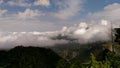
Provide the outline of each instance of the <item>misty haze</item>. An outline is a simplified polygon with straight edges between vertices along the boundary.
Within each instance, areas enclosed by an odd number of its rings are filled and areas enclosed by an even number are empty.
[[[105,1],[97,0],[0,0],[0,68],[120,68],[120,1],[116,0],[103,0]]]

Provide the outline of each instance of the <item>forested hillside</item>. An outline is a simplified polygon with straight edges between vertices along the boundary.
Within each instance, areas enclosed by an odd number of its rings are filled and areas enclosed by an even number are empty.
[[[56,68],[56,66],[57,62],[62,58],[59,56],[54,52],[50,49],[35,47],[25,47],[19,46],[17,47],[16,47],[10,50],[6,51],[3,50],[3,52],[1,49],[0,54],[0,68]]]

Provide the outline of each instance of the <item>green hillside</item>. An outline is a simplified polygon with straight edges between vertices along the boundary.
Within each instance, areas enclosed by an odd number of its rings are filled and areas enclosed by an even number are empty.
[[[62,58],[59,56],[54,52],[50,49],[35,47],[25,47],[19,46],[17,47],[16,47],[12,49],[7,51],[2,51],[1,49],[0,54],[0,68],[56,68],[56,66],[57,62]]]

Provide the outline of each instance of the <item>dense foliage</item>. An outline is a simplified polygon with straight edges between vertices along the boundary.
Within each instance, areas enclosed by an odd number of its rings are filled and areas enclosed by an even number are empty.
[[[6,51],[0,51],[0,68],[56,68],[57,62],[62,58],[60,57],[54,52],[50,49],[41,48],[35,47],[25,47],[20,46],[16,47],[10,50]]]
[[[98,46],[94,46],[94,45],[90,47],[91,48],[85,46],[83,49],[84,50],[79,50],[79,48],[81,49],[83,48],[78,47],[74,49],[74,48],[69,50],[72,50],[69,53],[65,52],[65,56],[67,57],[66,59],[63,54],[62,58],[63,57],[62,59],[57,53],[60,53],[58,52],[56,53],[52,50],[48,48],[32,47],[25,47],[19,46],[14,48],[7,51],[3,50],[0,51],[0,68],[120,68],[120,45],[118,44],[119,45],[114,44],[115,50],[116,50],[115,53],[111,51],[111,47],[112,45],[111,43],[107,43],[103,45],[104,49],[102,49],[102,48]],[[79,54],[85,54],[83,53],[87,53],[91,55],[85,55],[89,58],[86,59],[86,57],[78,58],[82,56]],[[69,57],[70,55],[72,57]],[[82,61],[85,60],[87,61]],[[68,54],[69,56],[67,56]],[[87,48],[89,49],[86,49]],[[64,53],[64,50],[63,51]]]

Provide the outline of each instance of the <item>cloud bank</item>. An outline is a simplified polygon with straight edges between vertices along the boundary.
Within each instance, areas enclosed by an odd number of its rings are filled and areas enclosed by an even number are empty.
[[[37,31],[31,32],[2,32],[1,30],[0,35],[0,48],[12,48],[18,45],[29,46],[36,46],[41,47],[50,46],[54,46],[56,44],[65,44],[73,42],[76,42],[82,44],[95,42],[100,41],[109,41],[111,40],[110,35],[111,32],[110,27],[110,23],[108,21],[104,20],[103,20],[98,24],[89,24],[82,22],[78,25],[70,27],[63,27],[63,29],[58,31],[44,32],[35,32]],[[72,38],[72,42],[71,40]]]

